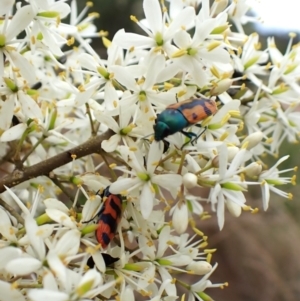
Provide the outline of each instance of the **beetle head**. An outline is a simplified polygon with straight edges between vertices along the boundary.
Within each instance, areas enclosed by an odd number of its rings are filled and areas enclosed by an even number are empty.
[[[156,141],[160,141],[167,137],[169,134],[170,136],[170,129],[168,125],[165,122],[159,121],[155,123],[153,127],[154,131],[154,138]]]

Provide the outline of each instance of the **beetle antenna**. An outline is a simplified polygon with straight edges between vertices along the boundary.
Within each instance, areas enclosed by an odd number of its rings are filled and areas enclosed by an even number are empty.
[[[93,218],[87,221],[82,222],[82,224],[85,224],[90,222],[94,220],[97,216],[97,213]]]
[[[97,212],[90,220],[82,222],[84,224],[88,223],[94,220],[99,214],[99,213],[101,210],[104,204],[103,195],[104,190],[102,188],[102,192],[101,189],[99,189],[95,194],[95,195],[99,195],[102,199],[102,203],[100,205],[99,210],[98,208]]]

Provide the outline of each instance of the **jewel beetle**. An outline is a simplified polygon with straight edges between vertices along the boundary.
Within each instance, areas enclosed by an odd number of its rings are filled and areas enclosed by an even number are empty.
[[[89,222],[98,216],[97,224],[98,222],[98,227],[96,231],[96,238],[99,244],[105,249],[109,244],[114,237],[119,223],[121,219],[122,215],[122,196],[118,194],[111,194],[109,191],[109,186],[104,189],[104,190],[101,196],[104,203],[103,205],[95,217],[90,220]]]
[[[157,118],[153,127],[154,131],[154,138],[156,141],[160,141],[164,140],[167,136],[180,132],[184,135],[190,139],[190,141],[184,144],[182,148],[191,141],[192,145],[194,141],[196,141],[203,132],[199,135],[194,134],[196,133],[184,131],[183,129],[192,125],[196,126],[201,127],[201,125],[196,123],[202,120],[209,116],[214,115],[218,110],[216,102],[212,99],[202,98],[193,98],[195,99],[190,99],[167,106],[166,109],[156,116]]]

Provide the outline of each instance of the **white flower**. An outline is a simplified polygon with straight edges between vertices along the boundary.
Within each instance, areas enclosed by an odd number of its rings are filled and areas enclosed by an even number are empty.
[[[128,90],[133,94],[125,96],[123,100],[125,105],[129,107],[134,103],[138,103],[140,110],[140,114],[143,114],[149,110],[153,118],[156,114],[154,112],[154,106],[160,109],[164,109],[165,106],[175,102],[175,93],[172,91],[163,92],[159,93],[152,88],[158,82],[165,80],[160,78],[161,74],[168,79],[172,78],[174,71],[170,69],[169,72],[166,72],[166,64],[165,57],[159,54],[151,56],[140,65],[136,66],[136,68],[120,66],[113,66],[112,70],[116,79]],[[133,115],[136,116],[137,112]]]
[[[131,177],[119,179],[110,186],[110,191],[115,194],[120,193],[129,192],[137,189],[141,192],[139,200],[139,205],[142,215],[146,220],[152,212],[156,189],[155,187],[160,186],[172,193],[175,196],[182,182],[182,178],[180,175],[172,174],[162,174],[158,175],[154,173],[161,156],[163,149],[159,147],[159,143],[153,142],[151,145],[146,163],[146,168],[145,168],[142,154],[140,150],[131,151],[128,147],[120,146],[118,150],[125,162],[127,162],[133,170],[130,172],[123,168],[117,168],[131,175]]]
[[[182,202],[182,200],[180,203],[179,201],[174,209],[172,219],[173,226],[177,233],[180,234],[184,233],[186,231],[188,224],[188,208],[186,202]]]
[[[45,284],[43,289],[32,289],[27,293],[32,301],[44,299],[45,300],[66,300],[72,298],[76,298],[76,300],[84,300],[92,298],[101,293],[103,293],[117,282],[113,281],[103,284],[103,280],[100,274],[95,270],[89,270],[85,273],[75,272],[66,268],[61,260],[53,254],[49,258],[49,264],[53,273],[49,273],[45,275]]]
[[[209,176],[209,179],[216,181],[215,185],[211,190],[208,198],[212,205],[212,209],[217,211],[218,223],[220,230],[224,227],[224,215],[225,205],[228,199],[240,207],[243,207],[246,201],[243,191],[246,190],[245,186],[247,183],[242,180],[237,174],[239,173],[239,169],[244,166],[241,165],[248,160],[247,151],[243,149],[236,155],[228,167],[228,154],[227,149],[224,145],[220,147],[219,156],[223,159],[219,161],[219,169],[218,174]],[[217,209],[215,208],[217,205]]]
[[[63,19],[70,13],[70,6],[62,0],[53,2],[48,0],[44,1],[42,6],[39,0],[31,0],[30,4],[32,12],[35,21],[32,25],[31,32],[30,32],[34,38],[38,33],[42,35],[42,39],[29,39],[31,48],[34,50],[39,46],[42,48],[46,48],[50,49],[50,53],[55,56],[62,57],[64,53],[62,52],[61,47],[66,43],[66,39],[57,33],[57,29],[60,25],[60,22],[57,21]]]
[[[146,18],[146,19],[141,22],[138,22],[135,17],[135,20],[138,24],[146,33],[149,37],[142,36],[138,34],[128,33],[123,32],[125,31],[119,31],[115,38],[116,44],[125,49],[128,49],[134,47],[138,49],[141,48],[160,48],[167,50],[171,46],[171,42],[173,38],[175,33],[183,28],[188,26],[194,20],[195,16],[195,10],[191,7],[186,7],[179,13],[176,16],[167,27],[166,20],[167,17],[165,11],[163,14],[158,0],[143,0],[143,6]]]
[[[115,135],[112,135],[108,140],[104,140],[101,145],[104,150],[108,152],[112,152],[115,151],[121,141],[128,146],[134,145],[134,142],[130,135],[135,126],[131,122],[132,114],[136,106],[129,106],[121,105],[119,108],[119,123],[111,116],[108,115],[109,112],[102,112],[95,115],[96,119],[100,122],[105,124],[109,128],[115,132]]]
[[[17,243],[17,239],[16,234],[17,228],[13,226],[11,220],[8,215],[6,211],[1,208],[0,209],[0,232],[2,237],[6,239],[2,241],[1,240],[2,245],[13,243]]]
[[[294,177],[281,177],[279,174],[295,170],[293,169],[288,169],[280,171],[277,168],[281,163],[289,158],[289,154],[279,159],[275,165],[273,167],[266,171],[261,173],[259,177],[259,181],[261,181],[261,185],[263,201],[263,206],[264,210],[267,210],[268,208],[270,196],[270,191],[271,191],[283,197],[291,199],[292,198],[292,194],[291,193],[287,193],[275,187],[277,185],[281,185],[289,183],[294,183],[295,179]]]
[[[257,33],[254,33],[249,36],[247,40],[243,46],[244,50],[241,54],[241,57],[234,55],[233,57],[236,69],[246,75],[247,75],[247,79],[251,80],[257,87],[261,87],[265,92],[271,92],[271,89],[264,85],[261,79],[259,79],[257,75],[264,75],[268,72],[264,64],[266,64],[268,60],[268,55],[266,51],[259,51],[257,46],[259,42],[259,37]]]
[[[77,30],[79,36],[86,38],[87,37],[99,37],[99,34],[97,33],[97,29],[95,25],[93,22],[95,18],[99,17],[99,14],[95,13],[88,14],[84,19],[84,17],[87,13],[90,8],[91,8],[91,4],[90,3],[86,3],[85,7],[78,13],[77,1],[73,0],[70,4],[71,11],[70,20],[70,25],[74,26]],[[65,26],[61,26],[64,28],[65,30]]]
[[[230,17],[234,23],[237,28],[237,31],[244,34],[244,30],[242,25],[247,23],[250,22],[258,21],[259,20],[248,15],[247,16],[247,12],[254,6],[255,2],[255,0],[240,0],[236,2],[232,2],[232,4],[229,9],[228,13]]]
[[[183,182],[184,186],[188,189],[195,187],[197,184],[197,176],[191,173],[186,173],[183,177]]]
[[[197,282],[191,285],[190,287],[189,300],[193,300],[191,299],[194,298],[200,301],[202,301],[201,295],[204,291],[206,289],[210,287],[214,287],[221,286],[224,284],[218,285],[216,285],[212,284],[210,280],[208,280],[208,279],[215,270],[217,268],[217,264],[215,264],[211,270]]]
[[[277,48],[273,37],[268,38],[268,48],[273,67],[270,74],[269,81],[269,86],[273,91],[277,91],[274,95],[278,102],[291,104],[300,92],[300,89],[296,79],[299,75],[300,69],[300,59],[298,55],[299,51],[298,47],[292,47],[293,42],[294,34],[290,34],[290,40],[287,46],[286,52],[283,56]],[[290,89],[286,89],[282,84],[282,80],[285,84],[285,85],[290,87]],[[280,94],[280,90],[282,90]]]
[[[229,53],[221,47],[221,43],[211,40],[206,41],[213,30],[219,24],[219,19],[215,18],[205,20],[197,21],[196,24],[195,32],[192,39],[186,31],[182,30],[177,32],[174,37],[174,42],[177,47],[169,55],[173,57],[174,63],[179,65],[182,69],[187,71],[191,77],[191,81],[201,87],[208,84],[209,73],[205,69],[211,65],[217,66],[219,61],[223,64],[229,63]]]
[[[23,91],[22,87],[16,86],[16,84],[9,80],[6,80],[7,87],[0,89],[2,93],[6,93],[6,100],[3,104],[5,108],[0,113],[3,118],[2,125],[2,129],[6,131],[1,135],[1,142],[10,141],[18,139],[21,139],[21,137],[27,130],[28,134],[31,132],[38,132],[42,126],[44,117],[40,108],[37,102],[31,97]],[[17,110],[16,116],[20,122],[20,123],[16,125],[9,128],[12,118],[14,113],[13,110]],[[28,122],[31,118],[32,122]],[[22,114],[18,113],[19,110]],[[11,87],[13,86],[15,90]]]
[[[7,300],[26,301],[26,300],[22,293],[16,288],[12,288],[12,287],[11,283],[0,280],[0,285],[1,295],[3,299]]]
[[[10,11],[9,6],[13,5],[15,1],[9,2],[11,3],[6,2],[6,6],[2,8],[6,10],[6,16],[4,21],[1,25],[0,30],[0,78],[2,79],[5,71],[4,64],[7,58],[11,62],[11,66],[18,66],[23,77],[31,84],[33,84],[35,80],[34,74],[35,74],[33,66],[21,55],[17,49],[18,45],[22,45],[27,41],[20,39],[18,41],[17,36],[32,22],[34,15],[32,11],[32,7],[29,5],[24,6],[18,9],[16,13],[10,21],[8,13]]]
[[[286,139],[290,142],[295,143],[298,141],[298,136],[300,129],[300,125],[299,121],[298,114],[299,113],[295,114],[295,110],[297,110],[297,106],[294,104],[289,105],[286,109],[283,109],[277,102],[274,106],[273,110],[268,112],[267,117],[269,119],[262,123],[261,128],[262,131],[265,136],[269,137],[270,148],[269,152],[272,154],[278,154],[279,148]]]

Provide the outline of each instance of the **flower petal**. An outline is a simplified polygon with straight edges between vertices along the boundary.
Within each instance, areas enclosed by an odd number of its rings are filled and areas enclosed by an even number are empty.
[[[18,139],[20,139],[22,135],[27,128],[27,125],[23,123],[21,123],[5,131],[1,136],[1,141],[4,142],[10,141]]]
[[[63,292],[55,291],[44,289],[30,289],[27,294],[31,301],[39,301],[41,300],[46,301],[65,301],[69,299],[69,295],[68,294]],[[13,300],[15,299],[10,299]]]
[[[162,31],[162,13],[159,1],[155,0],[144,0],[143,5],[143,7],[147,22],[149,27],[154,35],[157,33]]]
[[[111,193],[116,194],[118,194],[130,189],[136,188],[138,183],[139,184],[142,185],[142,182],[137,178],[120,178],[115,182],[111,184],[110,189],[109,189]]]
[[[27,275],[38,270],[42,265],[42,262],[34,258],[24,257],[22,258],[18,258],[13,260],[9,262],[8,263],[5,268],[7,272],[8,272],[12,274],[21,276],[22,275]]]
[[[21,301],[25,301],[25,297],[23,295],[20,291],[13,287],[11,283],[7,283],[1,280],[0,281],[0,282],[1,300],[8,300]]]
[[[140,197],[140,207],[141,213],[144,218],[144,219],[148,219],[153,209],[153,203],[155,194],[154,193],[150,186],[152,182],[148,182],[144,185],[143,186],[142,191]]]

